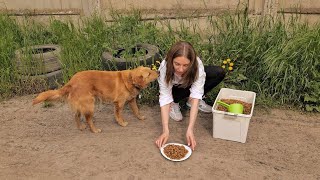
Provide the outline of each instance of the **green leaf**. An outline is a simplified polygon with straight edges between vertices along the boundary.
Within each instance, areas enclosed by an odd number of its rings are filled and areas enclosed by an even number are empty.
[[[304,102],[311,102],[316,103],[318,100],[319,99],[313,96],[309,96],[307,93],[304,97]]]
[[[305,107],[306,111],[312,112],[314,110],[318,112],[320,112],[320,106],[316,106],[307,104]]]
[[[312,112],[314,108],[313,106],[307,104],[305,107],[306,111]]]
[[[249,79],[247,77],[242,74],[238,74],[237,80],[239,81],[243,81]]]

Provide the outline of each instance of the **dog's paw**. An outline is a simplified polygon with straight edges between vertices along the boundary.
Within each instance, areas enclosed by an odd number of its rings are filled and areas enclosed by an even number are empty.
[[[87,126],[85,126],[87,125],[83,123],[79,126],[81,127],[78,127],[81,131],[85,129],[86,129]]]
[[[124,122],[126,121],[122,122],[119,122],[119,125],[124,127],[128,125],[128,122]]]
[[[145,116],[138,116],[138,119],[141,120],[145,120],[146,119]]]
[[[100,133],[101,131],[101,129],[95,129],[90,131],[94,132],[92,133]]]

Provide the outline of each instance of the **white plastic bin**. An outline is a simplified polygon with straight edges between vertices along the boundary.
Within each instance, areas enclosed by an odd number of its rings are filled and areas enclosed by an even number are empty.
[[[215,101],[212,109],[213,115],[213,138],[217,138],[245,143],[246,141],[250,120],[253,114],[254,107],[256,95],[256,92],[238,90],[226,88],[222,88],[219,93]],[[217,105],[218,107],[217,101],[223,99],[233,99],[242,101],[247,103],[251,103],[252,105],[251,111],[249,115],[245,114],[236,114],[228,112],[217,110]]]

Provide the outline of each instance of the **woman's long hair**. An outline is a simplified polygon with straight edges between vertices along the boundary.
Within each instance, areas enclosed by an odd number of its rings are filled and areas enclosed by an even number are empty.
[[[195,51],[193,47],[190,43],[183,41],[179,41],[172,46],[166,56],[166,62],[167,60],[166,69],[166,83],[168,84],[173,80],[174,76],[174,71],[173,60],[177,57],[184,57],[191,61],[186,71],[183,76],[181,82],[183,83],[178,87],[186,88],[192,85],[193,82],[197,79],[198,75],[198,67],[197,56]]]

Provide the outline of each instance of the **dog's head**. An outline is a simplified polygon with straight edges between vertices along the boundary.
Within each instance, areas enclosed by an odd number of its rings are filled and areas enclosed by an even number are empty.
[[[140,66],[136,68],[132,70],[131,70],[130,74],[132,78],[133,85],[141,89],[142,89],[146,88],[149,84],[150,83],[158,78],[159,75],[157,71],[152,70],[148,67],[147,67]]]

